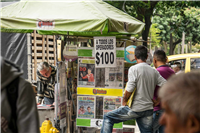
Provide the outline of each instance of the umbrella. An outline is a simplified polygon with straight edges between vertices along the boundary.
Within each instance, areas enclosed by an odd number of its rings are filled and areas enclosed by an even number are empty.
[[[69,33],[69,35],[94,36],[103,35],[132,34],[136,34],[140,32],[143,28],[145,24],[120,10],[110,5],[105,2],[96,0],[92,1],[85,1],[75,0],[71,1],[67,0],[62,0],[58,1],[52,0],[35,0],[33,1],[29,0],[21,1],[5,7],[1,8],[1,32],[11,32],[30,33],[34,31],[32,30],[37,30],[39,34],[65,34]]]

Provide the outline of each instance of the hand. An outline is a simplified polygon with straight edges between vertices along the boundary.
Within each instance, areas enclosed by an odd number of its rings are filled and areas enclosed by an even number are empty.
[[[153,102],[153,107],[156,107],[158,104],[159,106],[160,100],[158,99],[152,100]]]
[[[83,74],[81,72],[81,77],[83,77]]]

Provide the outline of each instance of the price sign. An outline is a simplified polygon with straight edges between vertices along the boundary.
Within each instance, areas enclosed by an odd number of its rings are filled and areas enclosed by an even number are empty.
[[[95,53],[95,66],[96,68],[111,67],[116,67],[116,37],[94,37]]]

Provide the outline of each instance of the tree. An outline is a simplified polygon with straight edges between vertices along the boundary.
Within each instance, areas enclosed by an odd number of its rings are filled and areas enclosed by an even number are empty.
[[[155,24],[152,24],[150,29],[150,33],[149,37],[151,38],[151,47],[156,47],[154,46],[160,47],[161,46],[161,42],[160,37],[157,33],[160,33],[160,29],[156,28],[158,26],[157,23],[153,23]],[[167,49],[165,46],[165,51],[167,51]]]
[[[119,9],[124,11],[130,15],[145,23],[145,27],[143,31],[142,32],[142,38],[145,42],[142,43],[144,44],[142,45],[147,46],[147,41],[150,29],[152,22],[151,24],[151,19],[156,6],[159,1],[105,1],[108,3],[114,6]]]
[[[196,8],[189,6],[193,3],[189,2],[173,1],[175,2],[161,2],[156,6],[161,10],[156,11],[155,16],[153,20],[153,23],[157,23],[157,27],[156,28],[160,29],[159,35],[161,38],[161,40],[170,44],[170,52],[169,50],[170,55],[174,53],[173,52],[177,44],[179,44],[182,40],[182,32],[186,32],[185,33],[186,40],[185,38],[186,43],[192,42],[192,44],[198,43],[200,40],[200,20],[198,17],[200,13],[200,10]]]

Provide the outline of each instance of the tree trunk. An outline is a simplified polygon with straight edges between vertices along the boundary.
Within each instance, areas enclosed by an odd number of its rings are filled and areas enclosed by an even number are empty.
[[[151,25],[151,16],[149,15],[147,16],[145,16],[145,29],[142,34],[142,37],[145,42],[143,42],[143,45],[147,47],[147,44],[149,32]]]
[[[169,55],[173,55],[173,37],[171,32],[170,34],[170,46]]]
[[[167,52],[167,42],[163,41],[164,46],[165,50],[164,50],[166,54]]]

